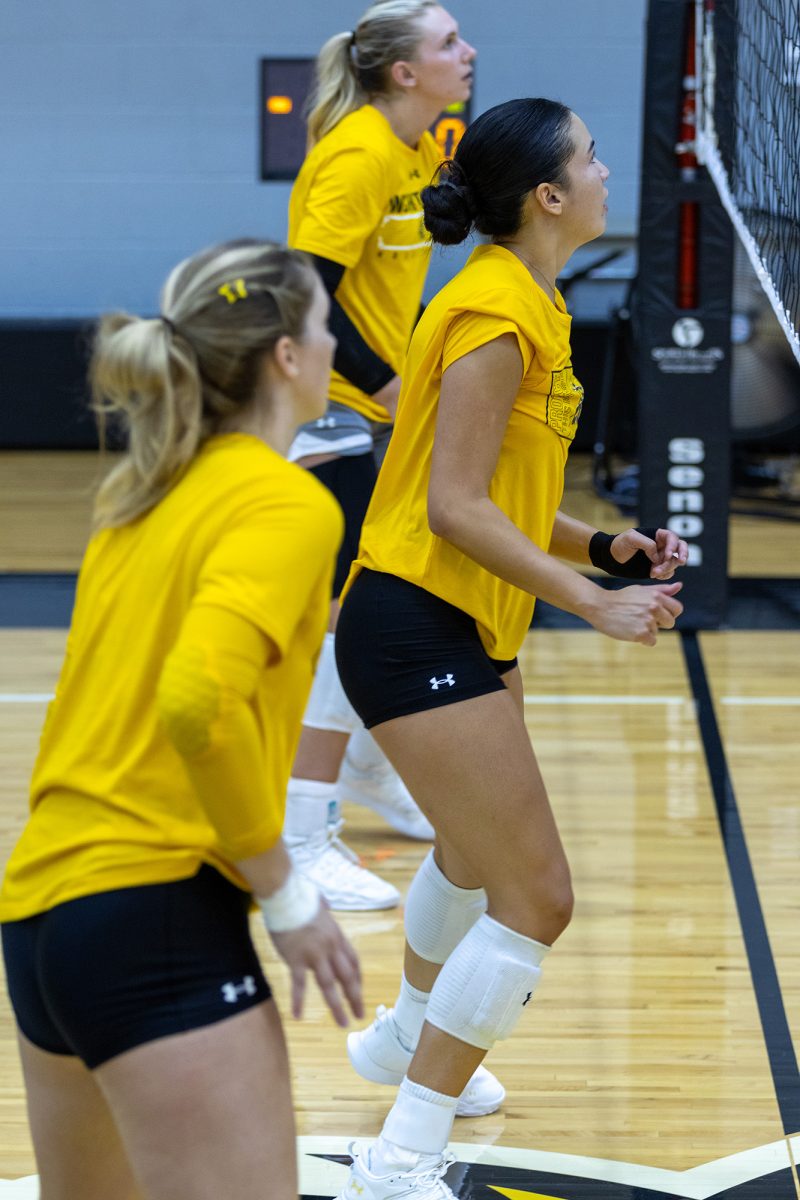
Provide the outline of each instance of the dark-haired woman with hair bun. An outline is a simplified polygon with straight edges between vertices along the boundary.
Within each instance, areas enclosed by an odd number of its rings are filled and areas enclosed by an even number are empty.
[[[452,1158],[445,1152],[459,1095],[489,1049],[536,1009],[530,1003],[549,949],[571,920],[572,898],[569,869],[523,717],[523,689],[516,656],[530,625],[536,596],[582,618],[610,637],[653,646],[659,629],[671,628],[682,610],[671,575],[687,559],[687,546],[668,530],[629,530],[614,538],[560,513],[566,459],[584,397],[571,365],[570,320],[555,281],[573,251],[605,231],[608,169],[596,158],[594,141],[580,118],[559,103],[524,98],[494,107],[472,124],[436,183],[423,191],[426,224],[435,242],[458,244],[475,228],[489,239],[427,307],[410,342],[394,434],[365,520],[359,552],[345,588],[337,636],[337,659],[343,684],[355,709],[400,773],[436,830],[436,844],[412,882],[405,908],[406,951],[400,991],[393,1009],[380,1008],[374,1025],[347,1038],[354,1069],[371,1080],[401,1084],[377,1142],[355,1149],[343,1200],[386,1200],[413,1192],[417,1200],[453,1200],[443,1177]],[[608,591],[559,560],[599,566],[613,574],[658,582]]]
[[[293,1015],[301,1015],[307,972],[313,973],[337,1022],[362,1014],[358,961],[312,882],[294,870],[281,837],[285,792],[315,659],[326,627],[333,561],[342,531],[341,512],[324,487],[285,458],[295,427],[323,411],[335,342],[327,326],[330,302],[307,256],[276,244],[242,240],[212,248],[180,263],[167,278],[156,319],[115,312],[100,321],[90,367],[97,410],[122,424],[127,444],[96,496],[94,530],[81,569],[64,664],[47,717],[31,782],[29,819],[7,865],[0,900],[6,978],[15,1015],[42,1198],[53,1200],[252,1200],[297,1198],[297,1170],[289,1068],[281,1020],[251,938],[248,912],[257,905],[274,947],[291,971]]]
[[[430,842],[434,831],[347,702],[336,671],[334,633],[339,594],[357,550],[362,521],[374,486],[379,458],[391,431],[404,358],[419,311],[432,243],[424,225],[420,192],[437,170],[442,154],[428,129],[446,106],[470,97],[474,50],[459,33],[458,23],[437,0],[379,0],[369,6],[352,29],[332,36],[320,50],[308,122],[309,151],[291,191],[288,242],[312,255],[332,299],[331,327],[338,341],[326,414],[299,430],[289,456],[312,471],[337,496],[345,516],[345,533],[335,572],[330,629],[324,641],[288,793],[285,833],[295,864],[313,878],[334,910],[390,909],[401,900],[397,888],[366,869],[339,839],[342,798],[374,809],[402,834]]]

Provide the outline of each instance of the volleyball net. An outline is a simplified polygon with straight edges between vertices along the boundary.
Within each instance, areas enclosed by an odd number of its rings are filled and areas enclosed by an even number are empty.
[[[800,0],[695,0],[694,20],[697,72],[695,83],[696,141],[697,160],[706,168],[795,355],[800,363]],[[728,23],[724,38],[717,36],[721,20]]]

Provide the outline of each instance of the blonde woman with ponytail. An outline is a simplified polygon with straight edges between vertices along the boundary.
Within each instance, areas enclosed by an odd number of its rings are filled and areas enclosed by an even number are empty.
[[[355,714],[341,689],[332,650],[339,594],[357,550],[361,524],[377,476],[377,458],[391,432],[404,356],[419,312],[431,243],[424,223],[420,191],[431,180],[442,156],[428,129],[444,108],[471,95],[474,50],[461,36],[455,19],[434,0],[384,0],[369,7],[352,30],[336,34],[321,49],[308,119],[309,152],[291,193],[288,242],[312,255],[332,300],[331,327],[338,341],[325,417],[301,429],[289,455],[314,472],[339,500],[345,515],[345,534],[335,574],[330,631],[324,642],[288,796],[285,834],[295,863],[316,880],[333,909],[380,909],[395,906],[401,897],[394,887],[358,865],[339,840],[341,799],[370,806],[406,835],[429,841],[432,828]]]
[[[111,315],[100,322],[90,370],[100,421],[121,424],[128,446],[96,497],[95,529],[82,566],[65,661],[31,781],[31,815],[8,864],[0,899],[6,975],[15,1014],[42,1200],[265,1200],[293,1200],[297,1193],[295,1140],[287,1057],[280,1019],[250,937],[247,912],[255,905],[292,976],[292,1013],[301,1015],[307,970],[313,973],[338,1024],[362,1013],[358,961],[311,881],[295,872],[281,839],[284,797],[314,663],[327,621],[332,563],[341,534],[341,513],[323,486],[284,458],[296,426],[324,411],[334,340],[327,328],[329,300],[306,255],[269,243],[244,241],[216,247],[181,263],[167,279],[158,318]]]

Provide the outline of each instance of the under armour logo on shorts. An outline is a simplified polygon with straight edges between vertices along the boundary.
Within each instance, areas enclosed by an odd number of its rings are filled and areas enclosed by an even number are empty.
[[[443,679],[438,679],[434,675],[429,681],[432,690],[437,691],[440,686],[444,686],[446,684],[451,687],[454,686],[454,677],[451,673],[447,673]]]
[[[232,981],[227,982],[221,986],[222,996],[225,1002],[233,1004],[237,1002],[240,996],[244,995],[251,996],[255,995],[257,991],[256,983],[254,977],[250,975],[246,975],[238,985]]]

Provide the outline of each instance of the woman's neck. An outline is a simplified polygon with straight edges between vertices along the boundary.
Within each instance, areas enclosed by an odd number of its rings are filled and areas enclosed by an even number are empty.
[[[557,279],[569,257],[569,253],[563,253],[555,237],[546,233],[534,236],[532,231],[523,230],[509,237],[493,239],[495,244],[502,246],[515,254],[530,273],[540,288],[555,302],[555,291]]]
[[[369,101],[387,120],[395,136],[411,148],[416,149],[420,139],[439,114],[439,108],[433,111],[430,103],[405,94],[397,97],[374,96]]]
[[[267,411],[259,405],[254,404],[222,419],[217,428],[217,433],[239,433],[254,436],[279,453],[282,457],[286,457],[297,427],[293,416],[287,409],[276,406]]]

